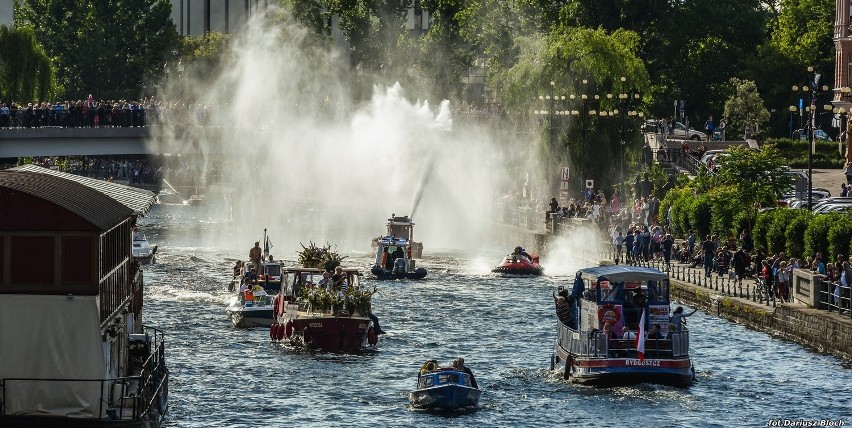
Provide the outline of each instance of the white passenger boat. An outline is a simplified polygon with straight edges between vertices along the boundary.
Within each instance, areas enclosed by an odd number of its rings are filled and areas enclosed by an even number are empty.
[[[158,247],[157,245],[151,245],[147,238],[147,236],[138,232],[134,232],[132,235],[132,253],[133,259],[143,264],[150,264],[155,263],[156,259],[155,258]]]
[[[552,356],[551,369],[560,371],[564,378],[572,382],[605,386],[641,383],[656,383],[687,387],[694,381],[694,370],[689,353],[689,332],[685,326],[669,332],[669,315],[670,309],[668,276],[657,269],[619,265],[581,269],[577,274],[571,291],[560,287],[560,295],[575,304],[567,319],[557,320],[557,336],[555,350]],[[660,336],[652,338],[645,337],[655,324],[660,328]],[[625,326],[630,333],[626,339],[621,331]]]

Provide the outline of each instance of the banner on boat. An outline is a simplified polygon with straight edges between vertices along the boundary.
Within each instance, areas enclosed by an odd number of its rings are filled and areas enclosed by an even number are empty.
[[[668,331],[669,317],[669,305],[648,305],[649,315],[649,325],[659,324],[661,334],[665,335]]]

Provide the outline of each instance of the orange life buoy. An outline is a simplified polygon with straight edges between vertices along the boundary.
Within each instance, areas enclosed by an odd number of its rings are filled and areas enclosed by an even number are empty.
[[[292,321],[288,321],[285,326],[285,333],[287,338],[291,338],[293,334],[293,323]]]
[[[614,326],[621,320],[621,307],[613,304],[604,304],[599,307],[598,312],[599,323],[601,328],[602,328],[604,324],[609,323]]]
[[[378,336],[375,331],[374,327],[370,327],[367,332],[367,340],[370,345],[376,345],[378,341]]]

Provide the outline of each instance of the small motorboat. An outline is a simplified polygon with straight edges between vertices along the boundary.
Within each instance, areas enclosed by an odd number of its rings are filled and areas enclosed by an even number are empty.
[[[142,264],[150,264],[155,263],[155,257],[158,247],[157,245],[151,245],[144,234],[134,231],[132,237],[132,254],[133,260],[140,262]]]
[[[475,408],[478,404],[481,393],[470,373],[453,367],[439,368],[434,361],[429,361],[421,368],[417,382],[417,388],[409,393],[409,400],[412,407],[419,409],[451,410],[467,408]]]
[[[392,236],[379,237],[376,241],[376,258],[370,272],[378,279],[423,279],[427,274],[426,269],[421,267],[415,267],[415,260],[411,257],[412,247],[410,241],[404,238],[396,238]]]
[[[232,297],[231,301],[226,311],[233,325],[238,328],[259,327],[270,327],[274,322],[273,310],[274,306],[274,299],[272,295],[267,294],[263,287],[255,285],[251,291],[244,291],[238,296]]]
[[[516,251],[506,256],[500,264],[491,272],[514,275],[542,275],[543,269],[539,263],[539,258],[537,254],[528,254],[519,247]]]

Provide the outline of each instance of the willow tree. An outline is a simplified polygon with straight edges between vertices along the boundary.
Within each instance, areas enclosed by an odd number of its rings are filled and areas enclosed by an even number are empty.
[[[616,184],[621,160],[621,137],[628,141],[630,135],[620,135],[619,130],[634,128],[623,114],[629,110],[641,110],[633,95],[644,93],[649,86],[648,74],[643,63],[637,56],[638,36],[633,31],[619,30],[610,33],[603,30],[565,26],[546,36],[519,37],[516,44],[519,53],[515,64],[507,68],[492,69],[492,86],[497,89],[499,99],[519,122],[531,123],[542,133],[539,157],[544,163],[544,179],[551,182],[559,176],[558,168],[567,164],[574,165],[574,170],[583,172],[584,178],[596,179],[596,188]],[[589,110],[602,111],[620,111],[613,117],[589,116]],[[575,111],[577,115],[550,114],[550,111]],[[630,94],[629,100],[619,100],[618,94]],[[535,116],[535,110],[544,110],[548,114]],[[553,101],[545,99],[551,94],[560,98]],[[629,145],[625,156],[631,156]],[[588,98],[583,102],[582,95]]]
[[[11,102],[25,102],[37,100],[44,100],[53,95],[56,88],[54,67],[41,45],[36,40],[34,31],[27,27],[19,27],[11,28],[4,26],[0,26],[0,82],[0,97]]]

